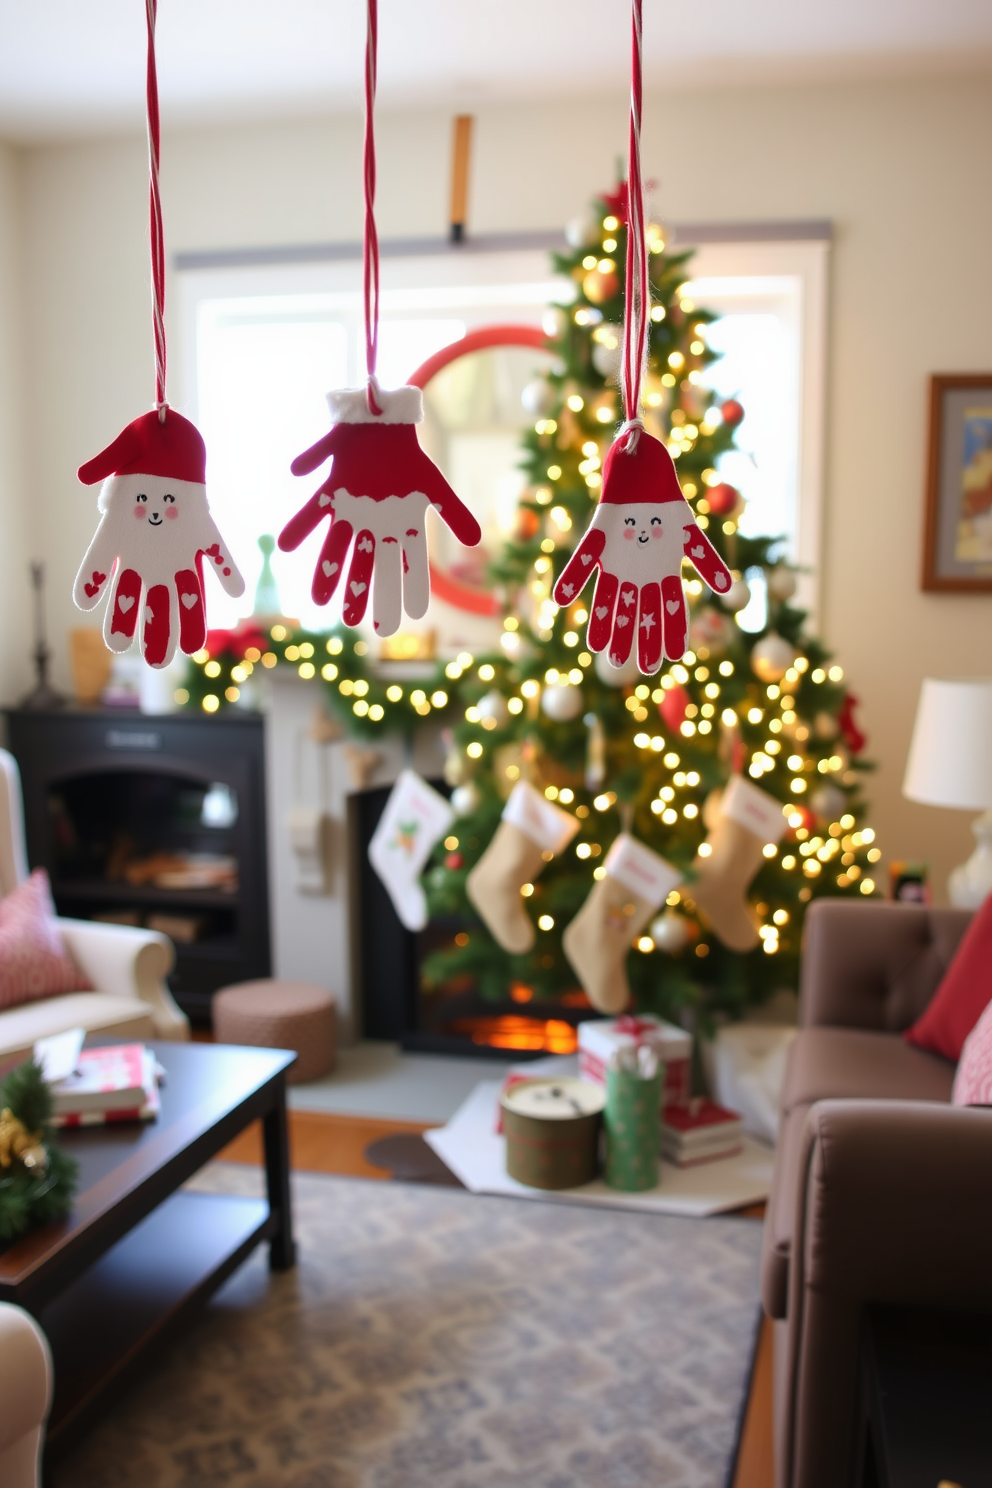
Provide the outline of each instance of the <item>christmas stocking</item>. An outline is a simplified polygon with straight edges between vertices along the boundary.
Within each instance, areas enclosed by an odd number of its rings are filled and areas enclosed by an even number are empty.
[[[333,462],[328,478],[279,534],[279,547],[287,552],[296,549],[328,513],[332,519],[313,574],[312,596],[316,605],[326,604],[338,588],[354,538],[343,607],[343,621],[356,627],[364,618],[371,590],[374,631],[383,638],[398,630],[403,612],[415,620],[426,614],[430,595],[426,526],[426,511],[432,506],[463,545],[476,546],[482,538],[479,524],[420,446],[414,426],[423,419],[422,391],[410,386],[383,392],[372,378],[368,390],[341,390],[327,394],[333,425],[329,433],[293,461],[291,468],[295,475],[309,474],[332,456]]]
[[[101,520],[75,580],[73,599],[81,610],[92,610],[106,591],[110,594],[104,621],[104,640],[112,652],[129,650],[141,619],[140,649],[148,665],[164,668],[171,661],[178,643],[184,653],[193,654],[204,646],[207,631],[201,568],[205,557],[226,592],[237,598],[245,590],[243,580],[209,512],[205,491],[205,446],[196,426],[168,407],[163,420],[155,410],[134,420],[104,451],[79,468],[78,477],[85,484],[104,481],[98,501]]]
[[[397,779],[369,845],[369,860],[389,893],[398,917],[408,930],[417,931],[424,928],[428,919],[425,895],[419,881],[419,875],[433,847],[454,820],[454,814],[447,801],[414,772],[407,768]]]
[[[687,891],[721,942],[731,950],[743,952],[753,949],[759,942],[758,928],[747,898],[747,891],[763,860],[763,849],[766,844],[778,842],[787,827],[781,803],[740,776],[734,776],[724,790],[719,807],[719,818],[700,849],[693,866],[698,878]]]
[[[530,785],[522,781],[514,786],[503,812],[501,821],[487,849],[468,877],[467,890],[471,902],[498,944],[509,953],[522,954],[532,949],[535,939],[534,926],[523,905],[520,889],[539,875],[547,859],[565,848],[579,828],[578,820],[555,806]]]
[[[608,647],[608,660],[617,669],[630,659],[637,636],[636,656],[641,673],[651,674],[659,670],[663,655],[678,661],[687,647],[687,614],[681,579],[682,559],[688,557],[707,584],[718,592],[728,593],[733,578],[717,551],[696,524],[694,514],[683,496],[671,456],[663,444],[642,430],[631,450],[626,433],[621,435],[606,454],[601,497],[591,523],[555,586],[554,598],[561,607],[573,603],[590,577],[599,572],[586,635],[591,652],[601,652]]]
[[[564,932],[563,946],[572,968],[596,1010],[613,1015],[622,1011],[630,1002],[630,990],[625,971],[626,956],[634,939],[681,879],[681,874],[656,853],[625,833],[615,839],[604,862],[605,875],[596,882],[583,907]]]

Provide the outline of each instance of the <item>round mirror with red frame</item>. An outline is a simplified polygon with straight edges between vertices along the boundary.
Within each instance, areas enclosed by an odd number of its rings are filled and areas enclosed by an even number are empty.
[[[430,540],[432,594],[456,609],[482,616],[498,615],[502,606],[486,582],[486,566],[501,545],[518,530],[518,504],[527,484],[521,466],[521,436],[534,419],[521,400],[526,387],[548,371],[554,357],[541,327],[508,323],[474,329],[428,358],[407,381],[424,390],[424,421],[419,430],[422,445],[478,519],[484,535],[478,549],[463,549],[440,521],[434,521]]]

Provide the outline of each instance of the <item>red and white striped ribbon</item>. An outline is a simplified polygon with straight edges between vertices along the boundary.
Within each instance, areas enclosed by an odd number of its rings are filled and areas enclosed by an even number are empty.
[[[155,404],[163,423],[167,406],[166,391],[167,349],[164,317],[165,305],[165,254],[162,210],[159,183],[160,125],[155,46],[155,32],[158,0],[146,0],[147,42],[146,101],[149,160],[149,201],[153,332],[155,364]]]
[[[627,433],[627,451],[634,452],[640,433],[639,409],[650,309],[650,291],[644,219],[644,200],[640,153],[642,102],[642,0],[632,0],[631,104],[630,109],[627,191],[626,305],[622,363],[622,384],[625,422],[621,434]]]
[[[377,358],[379,311],[379,251],[374,209],[376,182],[376,163],[374,129],[374,111],[377,75],[377,0],[367,0],[367,28],[365,74],[364,189],[363,283],[367,378],[366,397],[370,412],[378,416],[382,411],[377,402],[375,377]]]

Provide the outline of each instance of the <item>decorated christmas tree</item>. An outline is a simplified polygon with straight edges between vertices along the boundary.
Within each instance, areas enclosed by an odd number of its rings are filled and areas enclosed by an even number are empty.
[[[666,444],[695,519],[732,571],[733,586],[719,597],[686,561],[684,579],[690,602],[689,650],[652,677],[641,676],[633,659],[618,669],[586,647],[591,587],[560,609],[551,592],[585,531],[600,491],[604,460],[620,420],[619,371],[625,298],[626,194],[623,188],[599,201],[553,266],[575,285],[574,302],[557,312],[553,370],[524,391],[534,423],[525,440],[526,489],[515,537],[493,563],[491,577],[506,599],[501,645],[488,657],[459,657],[444,669],[454,714],[446,770],[458,819],[425,874],[431,913],[467,922],[451,944],[428,957],[422,974],[438,988],[473,981],[485,997],[537,1002],[619,976],[602,950],[615,904],[590,902],[613,842],[623,831],[664,858],[683,877],[649,927],[621,942],[635,1008],[677,1016],[686,1005],[736,1014],[781,987],[795,986],[803,911],[814,895],[871,895],[874,833],[862,824],[860,747],[840,667],[804,628],[805,614],[791,603],[798,587],[779,538],[742,533],[743,498],[720,476],[720,457],[731,450],[744,410],[734,398],[720,403],[706,384],[707,329],[715,317],[690,299],[689,252],[668,252],[662,228],[649,227],[651,311],[643,406],[644,428]],[[579,828],[563,850],[545,849],[532,875],[513,838],[494,838],[510,790],[524,780],[575,819]],[[780,823],[769,831],[725,815],[726,787],[734,775],[757,787]],[[745,631],[734,620],[750,599],[745,573],[762,572],[768,595],[766,623],[760,632]],[[512,923],[523,913],[535,928],[520,935]],[[531,950],[506,948],[533,939]]]

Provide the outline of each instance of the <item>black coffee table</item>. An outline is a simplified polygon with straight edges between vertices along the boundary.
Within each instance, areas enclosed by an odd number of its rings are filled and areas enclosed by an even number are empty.
[[[0,1299],[19,1304],[36,1317],[51,1343],[55,1369],[55,1395],[46,1451],[63,1449],[91,1421],[95,1403],[107,1401],[149,1347],[162,1344],[264,1240],[270,1244],[270,1266],[281,1271],[294,1265],[284,1076],[297,1057],[286,1051],[197,1044],[156,1043],[151,1045],[167,1073],[160,1117],[152,1123],[114,1125],[63,1132],[63,1142],[80,1163],[80,1181],[72,1214],[62,1223],[38,1229],[0,1253]],[[252,1121],[263,1119],[267,1201],[178,1190]]]

